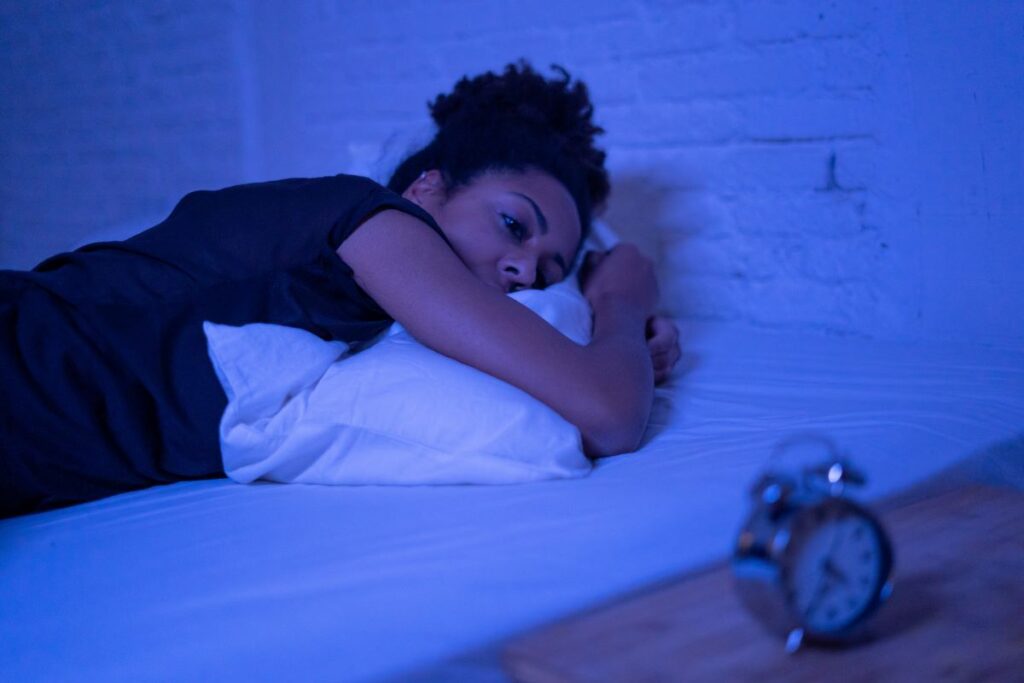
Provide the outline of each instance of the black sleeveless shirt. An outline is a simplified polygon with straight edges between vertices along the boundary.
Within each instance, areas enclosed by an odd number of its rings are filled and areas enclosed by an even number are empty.
[[[0,442],[0,516],[65,505],[161,483],[222,476],[217,426],[227,402],[208,357],[202,321],[233,325],[261,322],[299,327],[326,339],[358,344],[373,339],[393,321],[356,283],[351,270],[336,254],[337,247],[366,219],[382,209],[397,209],[418,218],[444,238],[440,229],[425,211],[369,179],[340,175],[326,178],[286,180],[189,193],[164,222],[125,241],[97,243],[46,260],[30,272],[0,271]]]

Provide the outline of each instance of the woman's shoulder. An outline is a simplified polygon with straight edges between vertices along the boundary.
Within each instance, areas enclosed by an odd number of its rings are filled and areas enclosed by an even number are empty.
[[[342,200],[359,201],[367,196],[377,194],[393,194],[390,190],[368,177],[346,174],[337,174],[332,176],[310,177],[295,177],[238,184],[216,189],[200,189],[187,193],[179,203],[179,206],[198,203],[229,202],[243,199],[249,202],[300,202],[310,207],[312,200],[321,199],[337,202]]]
[[[409,199],[369,178],[341,174],[330,178],[330,181],[346,188],[346,191],[355,191],[356,188],[365,193],[361,202],[355,206],[345,226],[344,234],[332,234],[332,245],[336,250],[345,239],[370,218],[386,210],[394,210],[412,217],[425,224],[434,232],[451,248],[451,243],[431,214]]]

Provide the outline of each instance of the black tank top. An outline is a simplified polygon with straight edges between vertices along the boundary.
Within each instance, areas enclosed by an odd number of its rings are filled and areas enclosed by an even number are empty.
[[[382,209],[397,209],[418,218],[444,238],[440,229],[425,211],[369,179],[340,175],[326,178],[286,180],[189,193],[164,222],[125,241],[98,243],[46,260],[30,272],[0,271],[0,381],[4,394],[0,415],[0,516],[55,507],[161,483],[222,475],[217,426],[227,401],[209,360],[202,321],[236,325],[258,322],[292,326],[357,346],[374,338],[393,321],[356,283],[351,270],[336,254],[337,247],[366,219]]]

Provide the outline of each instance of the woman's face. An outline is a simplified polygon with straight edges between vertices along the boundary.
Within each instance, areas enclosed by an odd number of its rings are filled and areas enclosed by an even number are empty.
[[[581,238],[581,228],[575,204],[567,189],[551,176],[541,171],[507,172],[490,172],[447,194],[440,171],[432,170],[421,176],[402,194],[431,214],[454,247],[458,256],[484,283],[508,292],[526,288],[541,288],[562,280],[567,274]]]

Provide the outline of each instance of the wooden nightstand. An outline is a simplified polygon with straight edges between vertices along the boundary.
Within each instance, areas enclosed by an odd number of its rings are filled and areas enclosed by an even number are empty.
[[[895,593],[879,613],[870,642],[846,649],[803,649],[794,655],[785,654],[781,640],[766,633],[743,609],[733,589],[730,567],[725,563],[698,574],[681,577],[514,639],[501,649],[503,669],[515,680],[527,683],[577,682],[734,681],[1024,681],[1024,492],[969,484],[925,495],[920,491],[882,505],[879,515],[890,531],[896,552]]]

